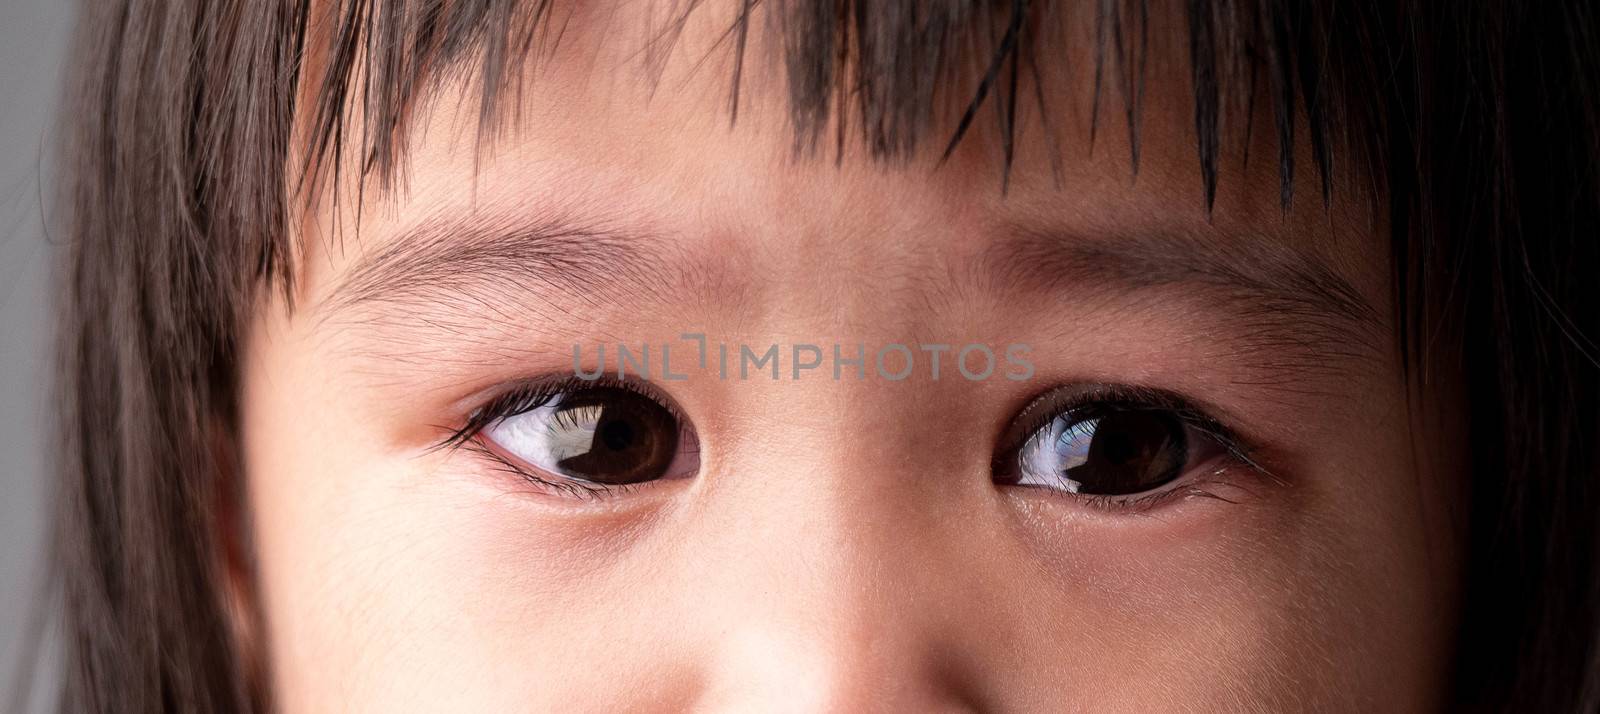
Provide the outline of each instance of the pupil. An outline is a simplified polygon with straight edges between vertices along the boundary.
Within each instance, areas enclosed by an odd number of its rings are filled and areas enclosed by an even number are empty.
[[[597,435],[598,439],[604,446],[613,451],[624,451],[633,445],[635,432],[633,426],[628,422],[619,418],[603,421],[599,428]]]
[[[1067,470],[1068,477],[1080,484],[1081,492],[1105,495],[1125,495],[1150,490],[1174,479],[1180,475],[1187,458],[1183,427],[1173,415],[1155,410],[1135,410],[1112,413],[1100,419],[1094,429],[1086,458],[1082,464]]]
[[[556,464],[562,473],[582,480],[607,484],[637,483],[662,477],[673,459],[676,449],[677,424],[671,414],[653,400],[619,389],[596,389],[584,391],[565,400],[563,411],[574,415],[570,429],[574,436],[585,435],[586,439]],[[592,432],[580,432],[585,422],[592,425]]]
[[[1137,449],[1127,435],[1114,432],[1098,440],[1103,443],[1102,454],[1105,459],[1115,464],[1120,465],[1124,464],[1137,456]],[[1113,419],[1112,424],[1117,423]]]

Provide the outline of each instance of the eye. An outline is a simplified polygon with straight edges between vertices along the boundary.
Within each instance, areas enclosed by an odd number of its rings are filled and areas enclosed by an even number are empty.
[[[639,484],[660,479],[692,476],[698,469],[698,449],[693,431],[667,405],[635,389],[612,386],[564,385],[523,394],[513,393],[480,410],[488,417],[481,428],[481,440],[498,456],[531,477],[545,481],[563,481],[595,492],[610,486]]]
[[[1176,398],[1140,390],[1138,395],[1123,392],[1079,395],[1065,399],[1048,397],[1026,411],[1039,416],[1018,421],[1024,427],[1014,430],[1016,446],[1003,454],[996,465],[996,478],[1001,484],[1049,488],[1089,496],[1118,497],[1154,493],[1233,448],[1224,430],[1193,410],[1172,401]]]

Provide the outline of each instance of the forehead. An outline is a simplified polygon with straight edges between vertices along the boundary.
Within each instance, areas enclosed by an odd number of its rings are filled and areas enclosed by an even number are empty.
[[[455,214],[552,218],[631,233],[682,239],[688,249],[787,252],[800,243],[861,251],[917,250],[959,257],[1008,227],[1046,225],[1059,234],[1093,236],[1177,232],[1227,244],[1273,243],[1333,265],[1376,304],[1386,297],[1385,252],[1372,200],[1350,162],[1336,162],[1329,203],[1321,202],[1306,131],[1289,151],[1298,170],[1299,198],[1287,212],[1280,205],[1282,175],[1271,105],[1262,99],[1223,102],[1215,204],[1207,205],[1199,157],[1188,42],[1177,8],[1156,3],[1143,26],[1118,31],[1136,36],[1144,51],[1137,55],[1103,39],[1108,21],[1087,3],[1055,4],[1046,18],[1031,18],[1030,50],[1015,66],[991,61],[1006,27],[1004,14],[960,18],[975,33],[944,52],[965,51],[915,81],[933,87],[924,120],[859,110],[863,95],[874,92],[870,77],[843,80],[820,123],[796,110],[795,27],[758,14],[739,32],[741,3],[712,1],[683,14],[669,3],[585,3],[552,9],[525,64],[501,89],[486,124],[481,69],[469,63],[447,72],[407,110],[396,181],[377,190],[348,170],[333,190],[360,200],[322,200],[302,223],[308,255],[322,253],[333,236],[357,235],[354,251],[341,240],[338,260],[308,261],[309,287],[330,286],[355,257],[383,249],[394,236]],[[900,132],[886,153],[880,120],[916,124]],[[846,53],[835,74],[852,74],[861,63]]]

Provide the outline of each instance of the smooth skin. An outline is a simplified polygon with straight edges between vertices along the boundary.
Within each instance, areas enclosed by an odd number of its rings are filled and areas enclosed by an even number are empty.
[[[1136,175],[1114,96],[1090,148],[1087,50],[1052,74],[1052,135],[1025,101],[1016,164],[1003,191],[999,133],[983,119],[946,163],[937,159],[954,121],[940,120],[914,160],[884,166],[851,141],[842,156],[795,157],[778,67],[753,60],[736,125],[728,125],[727,76],[712,49],[735,4],[714,2],[693,16],[654,89],[637,68],[647,24],[635,5],[576,13],[554,55],[524,88],[522,110],[500,140],[477,153],[475,90],[453,85],[419,109],[401,187],[303,214],[294,305],[267,289],[246,344],[240,429],[250,549],[241,586],[265,627],[240,626],[282,711],[1420,711],[1436,705],[1448,660],[1458,554],[1449,396],[1407,387],[1391,333],[1386,235],[1360,178],[1340,171],[1324,206],[1306,155],[1292,211],[1280,212],[1275,145],[1258,129],[1247,165],[1239,140],[1226,145],[1216,207],[1208,219],[1199,177],[1181,34],[1156,26]],[[497,386],[572,370],[572,345],[673,343],[675,372],[683,332],[731,345],[1029,344],[1030,379],[932,377],[832,379],[829,370],[739,381],[692,368],[686,380],[652,382],[688,418],[701,446],[695,473],[585,499],[527,481],[479,448],[437,448]],[[1039,395],[1080,383],[1141,385],[1184,395],[1252,442],[1266,474],[1235,463],[1203,468],[1206,494],[1142,506],[1102,504],[1066,492],[996,484],[993,461],[1012,422]],[[1256,256],[1241,266],[1327,265],[1371,307],[1366,325],[1345,331],[1287,301],[1265,311],[1233,284],[1182,266],[1229,265],[1228,256]],[[424,233],[440,245],[511,233],[531,242],[552,225],[584,227],[604,249],[486,250],[404,283],[374,287],[375,265]],[[1146,246],[1154,235],[1172,280],[1142,280],[1084,260],[1094,246]],[[575,277],[551,277],[561,255],[587,266]],[[757,32],[752,58],[774,41]]]

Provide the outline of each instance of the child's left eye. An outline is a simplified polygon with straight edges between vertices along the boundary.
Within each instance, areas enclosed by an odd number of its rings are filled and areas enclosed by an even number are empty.
[[[1012,448],[1004,450],[996,461],[995,478],[1000,484],[1048,488],[1098,499],[1129,500],[1157,493],[1202,466],[1230,453],[1248,463],[1241,446],[1227,431],[1170,395],[1124,388],[1099,389],[1072,398],[1068,406],[1051,406],[1052,398],[1044,399],[1042,408],[1030,409],[1043,417],[1025,418],[1012,433]]]
[[[693,435],[665,405],[628,388],[602,387],[569,387],[549,394],[542,403],[498,419],[483,428],[482,437],[490,448],[522,465],[536,470],[547,479],[562,479],[588,488],[637,484],[659,479],[692,476],[699,469]]]
[[[1098,495],[1131,495],[1159,488],[1180,476],[1188,462],[1188,438],[1184,425],[1174,416],[1161,410],[1143,409],[1084,417],[1069,413],[1054,417],[1046,426],[1033,433],[1019,451],[1014,484],[1057,488],[1071,492]]]

